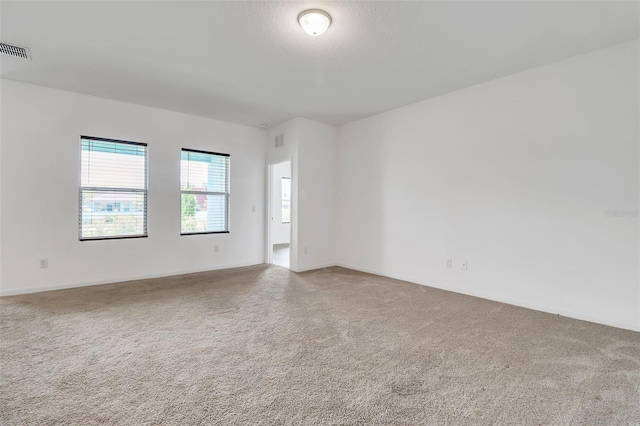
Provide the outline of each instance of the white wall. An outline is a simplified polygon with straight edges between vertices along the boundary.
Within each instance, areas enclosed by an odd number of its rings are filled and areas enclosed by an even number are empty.
[[[264,211],[265,159],[264,132],[252,128],[161,110],[15,82],[2,80],[1,179],[2,210],[1,271],[1,293],[8,294],[94,283],[118,281],[136,277],[160,276],[185,272],[262,263],[264,258]],[[79,138],[80,134],[148,143],[149,150],[148,238],[102,241],[78,241]],[[231,171],[230,234],[180,236],[180,151],[183,147],[231,154]],[[50,267],[40,270],[38,261],[48,257]],[[215,244],[221,249],[217,254],[212,248]]]
[[[290,162],[291,166],[291,217],[290,250],[289,269],[293,271],[297,271],[298,259],[298,126],[298,119],[293,119],[286,122],[268,129],[265,136],[266,150],[266,164],[278,164],[284,162]],[[265,256],[272,252],[272,244],[267,237],[265,244]],[[284,135],[284,145],[275,147],[275,138],[280,135]],[[265,214],[265,227],[268,227],[269,216]],[[265,191],[270,190],[266,186]]]
[[[292,210],[290,264],[290,269],[299,272],[334,265],[336,261],[334,241],[335,223],[335,185],[337,129],[333,126],[302,118],[295,118],[268,130],[266,137],[267,148],[266,159],[268,165],[292,160]],[[275,148],[275,136],[284,134],[285,146]]]
[[[3,238],[2,240],[2,180],[3,182],[2,173],[2,138],[1,130],[2,128],[2,119],[3,115],[2,106],[3,102],[1,101],[3,81],[4,80],[0,79],[0,295],[2,294],[1,290],[2,290],[2,245]]]
[[[640,331],[639,223],[637,217],[606,217],[605,210],[632,211],[639,208],[638,42],[634,42],[562,61],[365,119],[338,128],[297,117],[266,132],[213,120],[2,80],[1,128],[0,291],[4,294],[259,263],[267,250],[265,238],[267,181],[265,165],[291,160],[292,194],[291,270],[300,271],[335,264],[492,299]],[[149,143],[149,239],[79,242],[77,238],[78,139],[81,134]],[[231,233],[227,235],[179,236],[179,151],[183,147],[231,153]],[[285,147],[274,148],[274,137],[285,133]],[[49,269],[38,268],[40,258],[49,258]],[[454,268],[446,269],[446,258],[454,258]],[[469,270],[460,270],[460,261],[469,261]]]
[[[289,244],[291,239],[290,237],[291,231],[291,223],[282,223],[282,184],[283,178],[291,179],[291,162],[277,163],[273,168],[273,174],[271,194],[272,194],[271,207],[272,244]]]
[[[349,267],[460,292],[640,331],[639,217],[606,217],[605,210],[634,210],[639,208],[639,45],[636,41],[555,63],[351,123],[339,128],[338,161],[338,228],[339,264]],[[446,258],[454,258],[454,268],[446,269]],[[468,270],[460,270],[462,260],[468,260]]]
[[[335,197],[336,183],[335,178],[337,163],[337,129],[333,126],[298,117],[298,160],[299,164],[298,173],[299,182],[298,191],[299,227],[298,231],[299,255],[297,267],[299,271],[308,270],[335,265],[336,261],[335,246]]]

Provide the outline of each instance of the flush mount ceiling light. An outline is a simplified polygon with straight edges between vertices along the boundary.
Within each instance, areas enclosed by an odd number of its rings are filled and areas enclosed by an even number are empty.
[[[325,11],[318,9],[309,9],[300,13],[298,17],[298,21],[300,25],[306,33],[312,36],[320,36],[327,30],[331,23],[331,16]]]

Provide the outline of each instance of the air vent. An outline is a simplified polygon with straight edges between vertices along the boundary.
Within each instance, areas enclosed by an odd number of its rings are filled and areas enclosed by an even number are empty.
[[[5,55],[26,59],[30,59],[30,56],[28,48],[21,47],[7,44],[3,43],[0,43],[0,54]]]
[[[284,134],[283,134],[276,136],[275,141],[275,145],[276,149],[278,147],[284,146]]]

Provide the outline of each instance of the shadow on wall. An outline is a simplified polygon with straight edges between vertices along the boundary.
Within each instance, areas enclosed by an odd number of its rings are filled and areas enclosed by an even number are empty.
[[[364,125],[358,128],[358,140],[366,139],[372,143],[365,152],[347,140],[340,140],[338,145],[339,153],[338,157],[341,187],[338,197],[339,214],[342,219],[339,223],[337,239],[340,263],[365,270],[371,270],[371,265],[376,265],[384,271],[385,263],[384,248],[386,236],[385,200],[387,188],[384,183],[384,168],[385,155],[384,150],[385,130],[384,126],[372,126]],[[365,241],[368,246],[365,252],[360,245]]]

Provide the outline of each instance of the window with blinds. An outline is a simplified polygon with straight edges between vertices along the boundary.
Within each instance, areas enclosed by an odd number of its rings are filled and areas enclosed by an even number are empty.
[[[282,223],[291,223],[291,177],[282,177],[282,198],[281,219]]]
[[[79,192],[79,239],[84,240],[143,237],[147,237],[147,144],[128,142],[82,136],[81,141],[81,184]]]
[[[183,149],[181,155],[181,235],[216,233],[229,233],[229,179],[230,155],[187,149]]]

